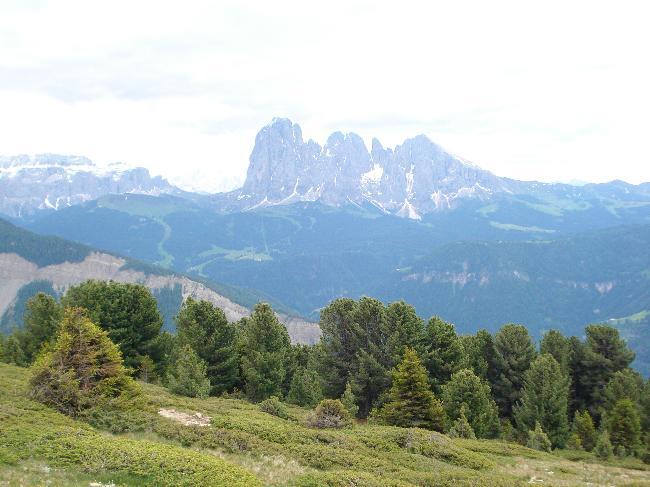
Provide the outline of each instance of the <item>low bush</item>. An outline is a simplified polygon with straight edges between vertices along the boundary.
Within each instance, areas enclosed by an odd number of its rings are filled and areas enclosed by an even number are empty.
[[[289,414],[286,407],[284,405],[278,398],[277,396],[271,396],[260,403],[259,406],[260,410],[270,415],[278,417],[282,419],[289,419]]]
[[[316,408],[313,414],[308,421],[309,426],[316,428],[342,428],[351,425],[352,421],[351,414],[346,408],[340,400],[327,399],[320,402]]]

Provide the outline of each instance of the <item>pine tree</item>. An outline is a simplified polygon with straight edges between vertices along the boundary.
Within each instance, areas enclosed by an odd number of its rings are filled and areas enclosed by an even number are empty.
[[[290,339],[285,327],[279,322],[270,305],[264,303],[256,304],[254,311],[251,316],[242,320],[240,349],[241,357],[241,364],[246,393],[249,399],[255,401],[260,401],[272,395],[280,395],[286,372],[284,364],[290,348]]]
[[[207,365],[207,376],[211,384],[211,394],[216,395],[232,389],[237,383],[239,379],[239,358],[237,352],[235,340],[235,328],[233,324],[229,323],[223,311],[219,308],[206,301],[198,301],[188,298],[183,304],[176,318],[178,338],[180,343],[189,345]]]
[[[475,433],[468,421],[465,413],[467,409],[464,403],[461,407],[459,417],[453,424],[449,431],[448,436],[454,438],[476,439]]]
[[[594,418],[598,419],[605,399],[604,394],[604,388],[615,373],[628,367],[633,360],[635,355],[620,336],[617,329],[606,325],[590,325],[585,328],[587,338],[580,366],[577,374],[584,394],[583,402]]]
[[[625,447],[629,451],[635,451],[640,444],[641,432],[640,420],[637,407],[630,399],[626,398],[617,402],[612,410],[606,414],[606,425],[610,438],[611,443],[616,447],[621,446]]]
[[[445,414],[440,401],[434,395],[430,389],[426,370],[422,365],[416,352],[412,349],[407,349],[402,361],[393,372],[393,383],[389,393],[389,400],[378,413],[379,418],[389,424],[405,427],[419,427],[439,431],[443,431],[445,423]]]
[[[613,447],[610,440],[608,431],[605,428],[598,437],[596,444],[594,448],[594,452],[598,458],[606,460],[610,458],[613,454]]]
[[[350,413],[353,418],[357,417],[359,409],[358,404],[357,406],[356,398],[353,392],[352,387],[350,382],[348,382],[344,392],[340,399],[342,403]]]
[[[377,359],[375,355],[365,350],[361,350],[357,356],[358,370],[353,377],[353,388],[359,408],[359,413],[361,417],[366,417],[370,411],[376,404],[380,397],[387,389],[390,384],[390,375],[388,371]]]
[[[577,435],[583,448],[587,451],[592,451],[595,445],[597,434],[593,421],[588,411],[586,410],[582,412],[578,411],[574,412],[574,418],[572,426],[572,434]]]
[[[568,403],[569,379],[562,371],[557,361],[549,354],[543,354],[535,359],[526,373],[520,403],[514,407],[514,419],[519,428],[523,432],[530,430],[536,423],[540,424],[551,440],[554,447],[564,447],[569,432],[568,417]]]
[[[498,437],[500,427],[497,407],[491,396],[489,385],[478,377],[469,369],[462,369],[452,375],[451,380],[442,387],[442,401],[448,418],[459,418],[461,408],[466,408],[466,416],[475,434],[480,438],[493,438]]]
[[[305,407],[314,407],[322,398],[323,394],[319,376],[315,371],[304,367],[300,367],[294,372],[287,398],[287,402]]]
[[[466,335],[460,337],[464,349],[466,366],[472,369],[476,375],[492,386],[495,380],[496,358],[496,350],[493,337],[487,330],[480,330],[474,335]]]
[[[519,401],[524,382],[524,376],[536,354],[530,335],[524,326],[509,324],[502,327],[495,337],[495,377],[492,390],[495,400],[502,416],[508,418],[512,417],[512,407]]]
[[[571,433],[568,439],[566,444],[566,448],[569,450],[580,451],[584,450],[581,439],[579,435],[575,433]]]
[[[26,355],[23,350],[21,342],[21,331],[17,330],[13,330],[15,331],[4,339],[3,348],[2,361],[20,366],[25,366],[29,364]]]
[[[425,328],[423,320],[417,315],[414,307],[402,301],[398,301],[390,304],[386,310],[386,319],[389,336],[386,344],[387,354],[390,360],[388,367],[392,368],[400,362],[404,355],[406,348],[414,348],[419,354],[422,350],[423,341]]]
[[[210,382],[207,376],[207,367],[205,363],[187,343],[176,352],[176,359],[168,374],[167,379],[168,388],[173,393],[190,397],[194,397],[203,398],[207,397],[210,391]]]
[[[30,382],[32,396],[37,400],[53,407],[64,413],[74,415],[103,401],[125,395],[129,396],[137,394],[137,389],[133,381],[126,372],[119,349],[109,338],[107,332],[102,330],[87,317],[84,310],[79,308],[69,308],[65,312],[56,340],[51,347],[44,348],[37,358],[32,368],[32,375]]]
[[[50,342],[55,338],[58,327],[63,317],[63,310],[53,297],[44,293],[40,292],[26,301],[25,308],[25,312],[23,318],[24,327],[22,335],[23,339],[23,348],[25,355],[25,359],[28,363],[32,362],[44,344]]]
[[[434,316],[429,321],[426,328],[424,340],[424,362],[428,372],[430,381],[434,391],[439,392],[442,385],[449,381],[451,375],[462,367],[464,359],[462,344],[456,332],[453,324],[446,322],[438,317]]]
[[[604,400],[603,408],[607,411],[611,410],[615,405],[619,401],[626,398],[632,400],[636,405],[640,404],[641,398],[645,384],[643,379],[639,373],[628,368],[614,373],[612,377],[606,385],[603,396]]]
[[[550,452],[552,445],[551,441],[538,421],[535,424],[534,430],[528,430],[528,440],[526,446],[529,448],[537,450],[542,451]]]
[[[570,370],[571,351],[572,351],[570,340],[563,335],[559,330],[549,330],[543,337],[540,344],[540,354],[550,354],[555,358],[564,374],[569,374]]]
[[[67,307],[79,307],[87,309],[90,320],[108,332],[109,339],[118,345],[124,358],[124,365],[136,371],[142,356],[150,355],[152,344],[159,335],[164,321],[158,310],[157,302],[148,288],[140,284],[120,283],[112,281],[101,281],[89,280],[77,286],[71,287],[62,299],[62,306]]]

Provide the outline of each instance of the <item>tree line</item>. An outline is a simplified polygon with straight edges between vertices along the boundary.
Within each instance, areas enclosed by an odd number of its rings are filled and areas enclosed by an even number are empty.
[[[524,325],[506,324],[494,335],[483,329],[472,335],[458,335],[453,325],[435,316],[424,322],[410,305],[402,301],[385,305],[372,297],[335,299],[320,312],[321,339],[315,346],[292,344],[286,330],[268,304],[258,304],[250,316],[230,323],[222,310],[208,302],[187,298],[175,318],[176,334],[162,332],[162,319],[153,296],[144,285],[89,281],[70,288],[59,301],[41,292],[27,301],[23,327],[0,340],[0,359],[27,367],[45,353],[62,353],[61,335],[73,335],[86,322],[96,325],[121,354],[125,374],[150,382],[161,383],[177,394],[199,397],[226,394],[256,402],[266,401],[265,407],[280,409],[278,398],[298,406],[315,407],[324,399],[338,400],[350,416],[382,424],[426,428],[465,438],[501,438],[541,449],[564,448],[591,450],[604,457],[613,453],[642,455],[650,440],[650,383],[629,367],[635,356],[615,328],[604,325],[587,325],[584,337],[566,337],[556,330],[547,331],[537,347]],[[318,406],[323,409],[340,407],[330,401]]]

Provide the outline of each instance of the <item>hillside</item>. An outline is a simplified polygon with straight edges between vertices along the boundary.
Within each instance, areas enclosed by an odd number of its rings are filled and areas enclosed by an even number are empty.
[[[221,286],[202,281],[194,280],[189,277],[64,240],[56,237],[41,237],[0,219],[0,330],[7,331],[14,324],[20,324],[25,300],[38,291],[42,291],[59,296],[69,287],[89,279],[110,280],[141,283],[150,288],[157,299],[168,330],[173,327],[173,318],[184,299],[189,296],[207,300],[222,308],[230,320],[236,320],[249,314],[248,307],[264,297],[229,286]],[[282,320],[295,341],[314,343],[319,333],[317,325],[309,323],[294,315],[281,314]]]
[[[352,428],[332,431],[313,429],[304,425],[308,410],[290,406],[290,418],[286,420],[261,412],[256,405],[238,399],[212,398],[205,400],[180,398],[157,386],[142,384],[144,399],[137,410],[130,410],[127,416],[95,416],[96,427],[68,418],[28,398],[26,386],[28,370],[0,363],[0,477],[11,485],[40,485],[47,483],[64,486],[110,484],[124,486],[149,484],[174,485],[234,486],[238,485],[347,486],[479,485],[516,486],[534,483],[559,486],[590,485],[650,485],[650,471],[638,459],[612,460],[605,464],[597,463],[592,454],[581,452],[547,454],[497,440],[462,440],[425,430],[358,424]],[[187,421],[196,420],[203,425],[191,425]],[[110,433],[109,429],[131,432]]]

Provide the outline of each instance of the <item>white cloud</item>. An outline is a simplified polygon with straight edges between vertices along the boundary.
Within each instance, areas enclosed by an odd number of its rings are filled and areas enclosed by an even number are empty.
[[[105,162],[116,160],[143,165],[186,185],[212,190],[233,188],[243,180],[256,131],[274,116],[288,116],[302,125],[304,136],[323,141],[332,130],[356,131],[367,140],[376,135],[388,146],[422,132],[448,149],[500,175],[527,179],[650,180],[650,149],[645,141],[648,131],[650,69],[645,50],[650,38],[644,23],[648,13],[644,2],[462,2],[276,1],[108,2],[65,1],[3,2],[0,11],[0,153],[37,152],[79,153]]]

